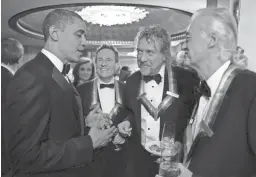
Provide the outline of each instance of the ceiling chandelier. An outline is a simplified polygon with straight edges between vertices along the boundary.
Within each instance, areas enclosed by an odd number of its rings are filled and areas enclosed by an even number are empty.
[[[84,20],[93,24],[99,24],[100,26],[104,25],[105,26],[120,25],[129,24],[134,22],[138,22],[140,20],[145,18],[149,12],[144,9],[138,8],[131,6],[87,6],[80,11],[76,11]]]

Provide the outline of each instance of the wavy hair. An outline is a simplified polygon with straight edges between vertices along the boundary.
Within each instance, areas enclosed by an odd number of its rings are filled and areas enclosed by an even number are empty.
[[[86,59],[83,61],[84,62],[78,63],[76,64],[73,70],[74,82],[73,81],[74,86],[78,86],[80,78],[79,77],[79,71],[80,67],[84,64],[90,63],[92,67],[92,73],[89,79],[89,80],[93,80],[91,79],[95,78],[95,69],[93,61],[89,58],[84,57],[82,57]]]
[[[151,42],[155,43],[155,40],[159,40],[161,45],[160,47],[160,51],[166,58],[166,60],[170,61],[171,57],[170,48],[171,44],[171,40],[170,36],[167,31],[167,30],[163,28],[159,25],[152,25],[153,26],[139,28],[140,29],[135,38],[135,49],[137,49],[139,41],[143,38],[144,38],[149,42]]]

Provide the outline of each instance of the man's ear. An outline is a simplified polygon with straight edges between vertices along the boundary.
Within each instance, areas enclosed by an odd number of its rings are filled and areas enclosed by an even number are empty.
[[[58,31],[59,31],[56,27],[52,25],[52,26],[49,27],[49,36],[52,40],[57,41],[58,41]]]
[[[208,48],[213,48],[218,44],[218,40],[219,40],[217,35],[214,33],[212,33],[209,37]]]

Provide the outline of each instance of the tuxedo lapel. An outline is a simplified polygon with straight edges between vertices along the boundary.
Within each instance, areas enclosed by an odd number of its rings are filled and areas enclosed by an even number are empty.
[[[166,92],[168,91],[168,76],[167,69],[165,69],[164,80],[163,91],[162,96],[162,100],[167,96]],[[165,114],[161,116],[160,119],[160,128],[159,139],[161,139],[161,134],[163,133],[161,133],[163,129],[164,122],[166,122],[166,117],[168,116],[164,116]],[[173,105],[171,105],[166,111],[169,109],[171,109],[169,108]]]
[[[98,87],[98,79],[96,76],[96,78],[92,80],[85,84],[88,86],[84,87],[87,89],[88,88],[86,95],[89,95],[86,98],[86,102],[88,102],[88,105],[90,110],[94,109],[96,105],[99,105],[100,107],[100,109],[102,109],[101,105],[99,92]]]
[[[55,82],[65,91],[69,89],[72,90],[73,94],[74,103],[73,104],[74,113],[75,113],[77,119],[79,120],[80,124],[81,131],[81,135],[84,135],[84,121],[83,114],[82,110],[83,110],[80,96],[76,89],[73,85],[72,83],[68,83],[67,81],[62,74],[58,71],[56,67],[54,67],[53,70],[52,77]]]
[[[168,95],[166,94],[169,89],[168,75],[167,68],[165,70],[164,79],[164,83],[162,96],[162,100]],[[164,122],[168,121],[166,119],[170,116],[166,116],[164,113],[161,117],[160,115],[160,128],[159,139],[161,139],[161,134],[163,133],[161,133],[163,129],[164,123]],[[171,108],[175,102],[168,108],[167,107],[166,113],[170,108],[171,110]]]
[[[102,108],[100,98],[99,91],[97,87],[97,97],[100,108],[102,111]]]
[[[65,91],[69,89],[72,90],[73,94],[74,103],[73,104],[74,113],[75,113],[77,119],[79,120],[80,124],[81,131],[81,135],[84,135],[84,120],[83,116],[81,99],[79,95],[79,94],[76,89],[73,85],[72,83],[68,83],[67,81],[62,74],[58,71],[56,67],[54,67],[53,70],[52,77],[55,82]]]
[[[138,119],[136,119],[136,123],[138,132],[142,131],[141,130],[141,101],[136,99],[133,104],[132,105],[134,108],[135,117],[138,117]],[[162,100],[168,95],[166,94],[169,88],[168,77],[167,69],[165,69],[164,83],[163,87]],[[138,87],[134,87],[134,93],[136,94],[136,98],[139,96],[140,88],[140,84],[142,76],[140,72],[139,73],[137,78],[136,76],[136,80],[132,83],[134,83],[134,85],[138,85]],[[170,116],[164,113],[161,117],[160,115],[160,132],[162,132],[163,126],[165,121],[171,121]],[[176,102],[175,100],[165,112],[170,112],[171,109],[176,106]],[[159,138],[161,137],[161,133],[159,133]]]
[[[200,140],[200,138],[205,137],[205,136],[212,137],[214,133],[214,127],[216,118],[220,112],[220,108],[223,106],[223,102],[227,99],[229,93],[230,87],[230,85],[236,76],[237,74],[241,72],[241,69],[236,68],[236,66],[231,66],[231,67],[227,69],[223,75],[216,92],[213,96],[212,100],[206,113],[206,115],[201,122],[199,126],[200,126],[200,130],[198,134],[197,133],[192,143],[191,148],[187,150],[187,154],[185,154],[185,162],[187,162],[190,160],[196,146]]]
[[[122,106],[123,104],[123,97],[124,83],[118,80],[116,80],[117,82],[117,86],[115,86],[115,101],[121,104]]]
[[[97,98],[101,111],[102,109],[102,105],[101,104],[99,92],[98,83],[97,84],[97,88],[96,86],[97,94]],[[99,80],[95,81],[98,82],[98,81]]]
[[[176,133],[175,137],[179,139],[180,137],[177,132],[181,129],[183,120],[182,111],[181,109],[184,107],[184,97],[180,89],[178,88],[183,87],[180,81],[181,81],[181,78],[179,76],[178,78],[179,72],[175,67],[172,67],[172,79],[175,85],[172,86],[177,88],[174,89],[178,91],[175,93],[179,95],[179,97],[178,98],[174,98],[174,99],[170,105],[165,111],[160,114],[160,128],[159,139],[161,139],[161,134],[163,130],[164,123],[167,122],[171,122],[175,123],[176,127]],[[169,95],[167,95],[167,93],[169,90],[169,84],[168,71],[166,67],[165,71],[164,80],[163,92],[162,101],[168,96],[169,99]],[[178,80],[176,79],[179,78]]]
[[[84,135],[85,123],[83,115],[83,110],[81,98],[79,94],[73,84],[71,84],[73,91],[76,103],[76,106],[74,106],[74,111],[76,115],[80,121],[81,135],[82,136]]]
[[[117,86],[116,83],[114,87],[115,105],[117,101],[119,103],[122,104],[123,104],[123,97],[122,99],[123,91],[124,83],[121,82],[117,80]],[[102,109],[101,104],[99,93],[98,86],[97,89],[97,93],[98,103],[100,104],[100,108]],[[119,100],[117,100],[117,98],[118,96]],[[116,80],[113,81],[116,82]]]
[[[135,118],[138,132],[140,133],[141,129],[141,104],[140,100],[137,99],[137,97],[138,97],[140,93],[139,94],[140,90],[140,84],[142,77],[141,72],[139,72],[138,75],[139,76],[134,78],[137,79],[133,81],[135,82],[132,82],[134,87],[133,87],[130,89],[134,88],[133,93],[135,94],[134,101],[130,104],[132,104],[131,107],[133,107],[134,111],[133,111],[135,115],[134,114]],[[132,89],[131,92],[132,94]],[[135,87],[136,86],[138,87]]]
[[[75,96],[79,95],[77,92],[73,94],[72,93],[74,92],[72,88],[72,84],[69,84],[67,80],[64,77],[48,58],[43,53],[39,53],[35,59],[36,60],[38,60],[40,64],[40,67],[37,69],[44,71],[40,73],[43,73],[49,75],[58,86],[57,87],[59,86],[59,92],[63,92],[63,94],[65,97],[69,97],[68,101],[69,100],[73,101],[72,102],[68,104],[72,105],[72,106],[74,110],[74,115],[76,116],[73,118],[78,120],[78,122],[77,120],[78,125],[84,125],[80,123],[79,120],[82,114],[82,113],[83,112],[79,113],[78,105],[75,100],[76,99]],[[83,133],[84,135],[84,130],[80,133]],[[80,103],[81,105],[81,102]]]
[[[56,67],[53,67],[52,75],[52,79],[64,90],[71,89],[71,86],[65,78],[59,71]]]
[[[169,87],[168,82],[169,84],[168,79],[168,75],[167,68],[165,69],[164,78],[164,84],[163,88],[162,101],[167,95],[166,93],[169,89],[168,85]]]
[[[51,73],[51,75],[52,79],[56,82],[59,87],[61,88],[60,91],[62,90],[65,95],[69,97],[69,96],[72,97],[72,103],[74,111],[76,117],[79,121],[81,125],[81,133],[83,136],[84,132],[84,124],[82,108],[81,101],[79,94],[76,89],[73,85],[72,83],[68,83],[68,82],[65,78],[60,72],[53,64],[43,53],[39,53],[37,57],[35,58],[41,63],[40,66],[44,71],[46,73]],[[70,93],[71,92],[74,94],[70,95]]]
[[[46,74],[51,74],[52,79],[63,89],[61,90],[67,90],[72,88],[65,78],[60,72],[54,65],[47,56],[40,52],[35,58],[40,64],[41,68],[45,70]]]

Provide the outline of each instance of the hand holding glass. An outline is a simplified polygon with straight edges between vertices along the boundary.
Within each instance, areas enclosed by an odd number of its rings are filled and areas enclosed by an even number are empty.
[[[164,125],[162,134],[162,138],[160,143],[161,153],[161,159],[159,167],[159,175],[165,177],[178,177],[179,173],[178,163],[179,161],[179,152],[178,154],[179,148],[178,150],[176,145],[175,147],[175,124],[169,122],[165,122]]]

